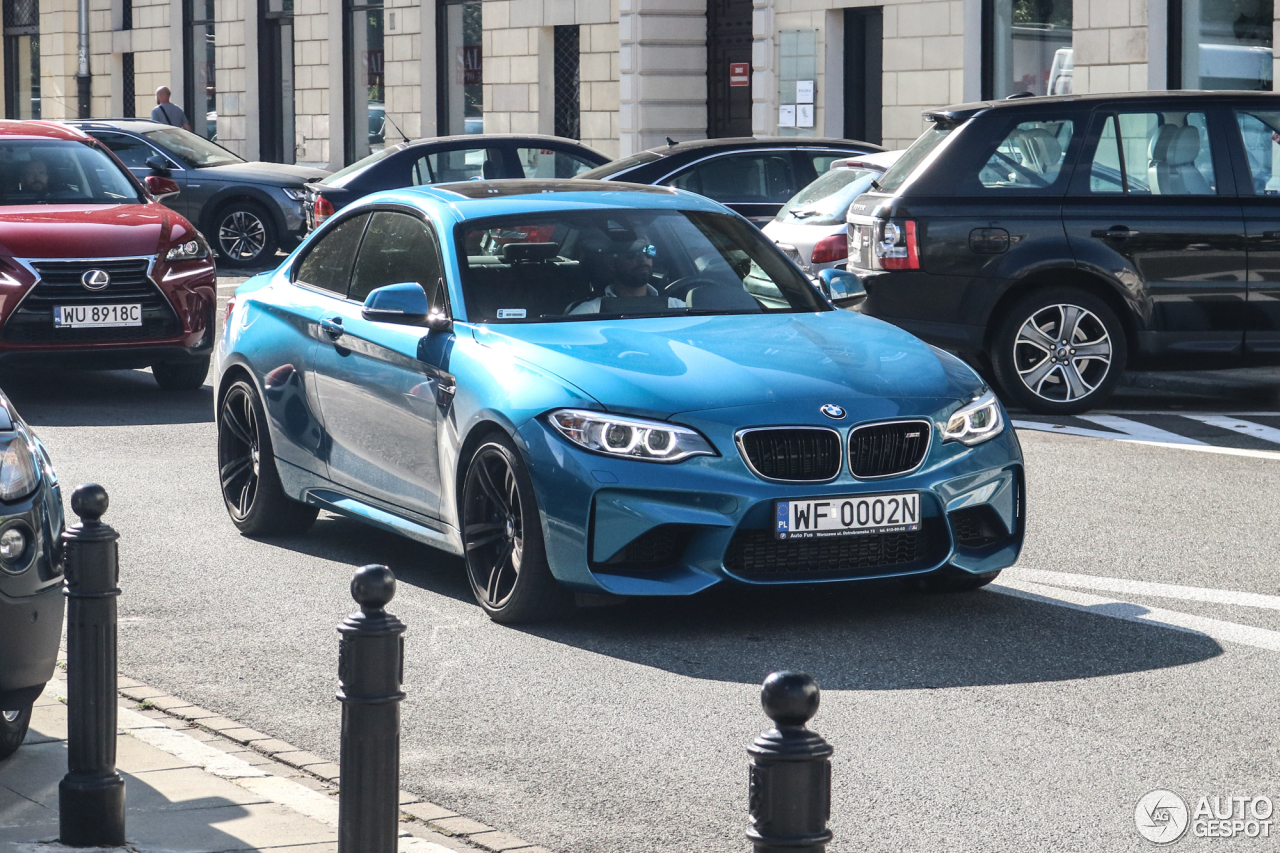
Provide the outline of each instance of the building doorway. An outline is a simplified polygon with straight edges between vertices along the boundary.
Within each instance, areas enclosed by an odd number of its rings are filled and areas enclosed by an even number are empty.
[[[707,111],[707,137],[713,138],[752,136],[752,90],[751,86],[752,20],[752,0],[707,0]]]
[[[881,7],[849,8],[844,10],[844,121],[843,134],[844,138],[878,144],[882,143],[882,87],[883,13]]]
[[[261,13],[259,27],[259,86],[260,158],[267,161],[292,164],[296,158],[296,137],[295,128],[293,0],[261,0]]]

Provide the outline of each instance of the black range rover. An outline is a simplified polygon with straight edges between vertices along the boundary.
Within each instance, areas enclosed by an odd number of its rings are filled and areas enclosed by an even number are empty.
[[[1124,369],[1203,369],[1280,363],[1280,96],[1240,92],[1171,92],[1154,94],[1027,98],[959,105],[924,114],[933,124],[880,180],[877,189],[858,198],[849,211],[849,269],[861,278],[868,293],[863,312],[894,323],[992,373],[1009,401],[1041,413],[1071,414],[1099,405],[1110,395]]]

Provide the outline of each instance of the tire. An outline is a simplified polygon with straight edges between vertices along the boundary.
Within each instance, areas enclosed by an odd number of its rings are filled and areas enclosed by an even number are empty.
[[[514,444],[504,435],[496,434],[478,447],[469,460],[462,486],[459,509],[468,579],[478,603],[495,622],[510,624],[535,621],[562,614],[572,608],[572,595],[556,581],[549,570],[537,502],[527,469]]]
[[[247,379],[239,379],[230,386],[218,408],[218,459],[221,490],[231,520],[243,534],[254,536],[297,534],[308,530],[317,518],[318,508],[291,499],[284,492],[275,463],[264,409],[255,389]]]
[[[205,357],[196,361],[187,363],[159,363],[151,366],[156,383],[163,389],[173,391],[195,390],[202,387],[208,374],[210,365],[210,357]]]
[[[917,591],[927,593],[957,593],[973,591],[982,588],[996,579],[1001,574],[999,570],[983,574],[974,574],[949,566],[943,568],[925,575],[907,578],[906,581],[909,587]]]
[[[274,219],[263,206],[253,201],[242,200],[229,203],[218,211],[209,230],[224,266],[235,268],[262,266],[274,257],[279,246],[279,240]]]
[[[1123,374],[1127,358],[1127,341],[1122,324],[1112,308],[1100,298],[1078,288],[1059,286],[1040,288],[1017,301],[1000,321],[989,355],[997,381],[1007,400],[1038,414],[1068,415],[1080,413],[1100,405],[1109,398]]]
[[[32,703],[27,703],[24,708],[13,710],[7,710],[0,712],[0,760],[4,760],[13,754],[19,747],[26,736],[32,713]]]

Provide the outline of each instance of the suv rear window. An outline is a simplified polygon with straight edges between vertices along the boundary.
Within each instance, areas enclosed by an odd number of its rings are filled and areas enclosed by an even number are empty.
[[[896,192],[923,161],[943,143],[956,127],[935,125],[929,129],[917,139],[887,171],[878,181],[879,190],[890,193]]]
[[[1023,121],[1014,126],[996,147],[979,173],[979,183],[986,190],[1010,190],[1047,191],[1058,181],[1076,124],[1070,119]]]

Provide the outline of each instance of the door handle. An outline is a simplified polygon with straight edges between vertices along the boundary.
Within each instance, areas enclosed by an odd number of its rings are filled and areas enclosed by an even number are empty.
[[[336,340],[344,335],[345,331],[340,318],[334,318],[332,319],[321,319],[319,324],[321,329],[332,339]]]
[[[1105,230],[1095,230],[1091,232],[1091,237],[1122,241],[1141,233],[1121,225],[1117,225]]]

